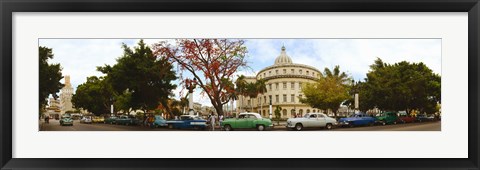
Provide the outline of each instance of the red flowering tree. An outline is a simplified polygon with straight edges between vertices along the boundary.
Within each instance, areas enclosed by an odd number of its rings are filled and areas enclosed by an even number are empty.
[[[232,80],[235,72],[242,67],[246,67],[245,57],[248,49],[244,46],[244,41],[237,39],[177,39],[175,45],[166,41],[162,41],[153,45],[154,54],[158,57],[165,58],[174,63],[177,63],[180,70],[180,75],[183,75],[183,71],[188,71],[194,76],[187,78],[179,77],[183,80],[181,84],[185,89],[187,84],[193,83],[203,89],[203,93],[208,96],[219,115],[223,115],[223,105],[230,101],[232,93],[236,93]]]

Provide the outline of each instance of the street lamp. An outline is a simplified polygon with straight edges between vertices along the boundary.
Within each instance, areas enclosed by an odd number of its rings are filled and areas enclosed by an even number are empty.
[[[193,91],[196,87],[196,78],[192,79],[194,80],[187,79],[185,80],[186,86],[187,90],[188,88],[189,96],[189,115],[193,115],[194,114],[193,105]]]

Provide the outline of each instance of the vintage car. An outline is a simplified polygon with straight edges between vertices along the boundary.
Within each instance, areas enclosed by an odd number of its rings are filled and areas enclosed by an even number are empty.
[[[68,125],[73,126],[73,119],[69,116],[62,116],[60,120],[60,125],[63,126]]]
[[[375,123],[384,125],[391,124],[397,124],[398,121],[399,123],[399,119],[396,112],[384,112],[376,115],[377,121],[377,122]]]
[[[288,118],[286,128],[289,129],[293,129],[299,131],[303,129],[304,128],[322,128],[331,129],[334,127],[333,126],[337,125],[337,121],[333,118],[329,117],[326,115],[322,113],[308,113],[303,116],[305,117],[297,118]]]
[[[104,123],[104,118],[101,116],[95,116],[92,118],[92,122],[95,123]]]
[[[168,126],[167,122],[163,117],[159,115],[155,115],[155,117],[154,115],[155,119],[153,123],[155,127],[164,127]]]
[[[121,116],[117,119],[115,120],[115,124],[120,125],[138,125],[140,121],[135,118],[136,117],[129,115],[131,116],[127,115],[122,115],[124,116]]]
[[[407,115],[407,113],[405,112],[399,112],[399,117],[398,115],[399,122],[404,123],[412,123],[416,121],[416,118],[412,116]]]
[[[238,117],[236,118],[225,119],[221,124],[221,125],[225,131],[228,131],[236,129],[256,129],[260,131],[262,131],[268,128],[272,128],[273,126],[272,122],[271,120],[266,118],[262,118],[260,114],[258,113],[247,112],[245,113],[240,113]]]
[[[105,124],[116,124],[116,120],[119,118],[115,116],[110,116],[112,117],[105,118],[104,121]]]
[[[417,114],[416,117],[416,121],[421,122],[431,121],[430,120],[425,114]]]
[[[339,126],[347,126],[352,127],[356,126],[367,125],[371,126],[375,124],[376,120],[377,119],[373,117],[366,114],[362,112],[358,112],[358,113],[353,114],[349,117],[344,118],[340,118],[338,122]]]
[[[194,129],[199,130],[199,129],[203,130],[207,128],[206,120],[198,116],[192,115],[181,115],[178,120],[170,120],[166,121],[168,128],[185,129]]]
[[[92,117],[90,116],[85,116],[80,120],[80,124],[81,123],[91,124],[92,122]]]

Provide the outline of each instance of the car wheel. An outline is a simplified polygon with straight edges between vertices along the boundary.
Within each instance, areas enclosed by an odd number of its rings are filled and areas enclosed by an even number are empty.
[[[231,131],[232,130],[231,126],[227,124],[227,125],[224,126],[224,130],[227,131]]]
[[[385,126],[387,124],[386,121],[382,121],[382,125]]]
[[[330,123],[326,125],[326,129],[328,130],[332,129],[332,123],[331,125]]]
[[[299,123],[298,122],[295,126],[295,130],[299,131],[303,129],[303,125]]]
[[[159,126],[160,125],[155,125],[155,128],[158,128]]]
[[[257,130],[260,131],[264,131],[265,130],[265,126],[263,125],[257,125]]]
[[[372,122],[368,123],[368,126],[374,126],[374,124],[375,123]]]
[[[349,122],[349,127],[351,128],[355,127],[354,126],[353,122]]]
[[[169,129],[173,129],[173,124],[169,124],[168,127]]]
[[[395,121],[392,123],[396,125],[398,123]]]

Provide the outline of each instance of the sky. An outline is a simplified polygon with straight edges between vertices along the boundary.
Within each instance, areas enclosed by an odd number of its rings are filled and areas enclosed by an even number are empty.
[[[380,58],[386,63],[393,64],[401,61],[416,62],[414,63],[422,62],[428,66],[435,73],[441,75],[441,39],[245,39],[245,45],[248,51],[246,58],[249,68],[237,71],[237,75],[242,74],[252,76],[265,67],[273,65],[276,57],[279,56],[282,46],[285,46],[287,55],[291,58],[293,63],[304,64],[312,66],[321,71],[326,67],[331,69],[338,64],[341,71],[345,72],[349,75],[356,81],[364,80],[369,70],[369,66],[373,63],[376,58]],[[95,70],[97,66],[112,65],[116,64],[116,59],[122,55],[121,43],[124,43],[130,47],[134,46],[138,43],[139,39],[39,39],[39,46],[45,46],[52,49],[54,56],[48,63],[60,63],[63,69],[62,71],[63,75],[70,75],[72,85],[75,91],[77,86],[85,82],[87,77],[92,76],[103,76],[103,74]],[[211,106],[210,100],[207,97],[200,94],[200,88],[194,94],[194,101],[207,106]],[[157,39],[144,39],[145,43],[150,45],[161,40]],[[174,95],[178,100],[181,90],[181,85],[174,90]],[[184,76],[189,76],[189,74],[184,74]]]

